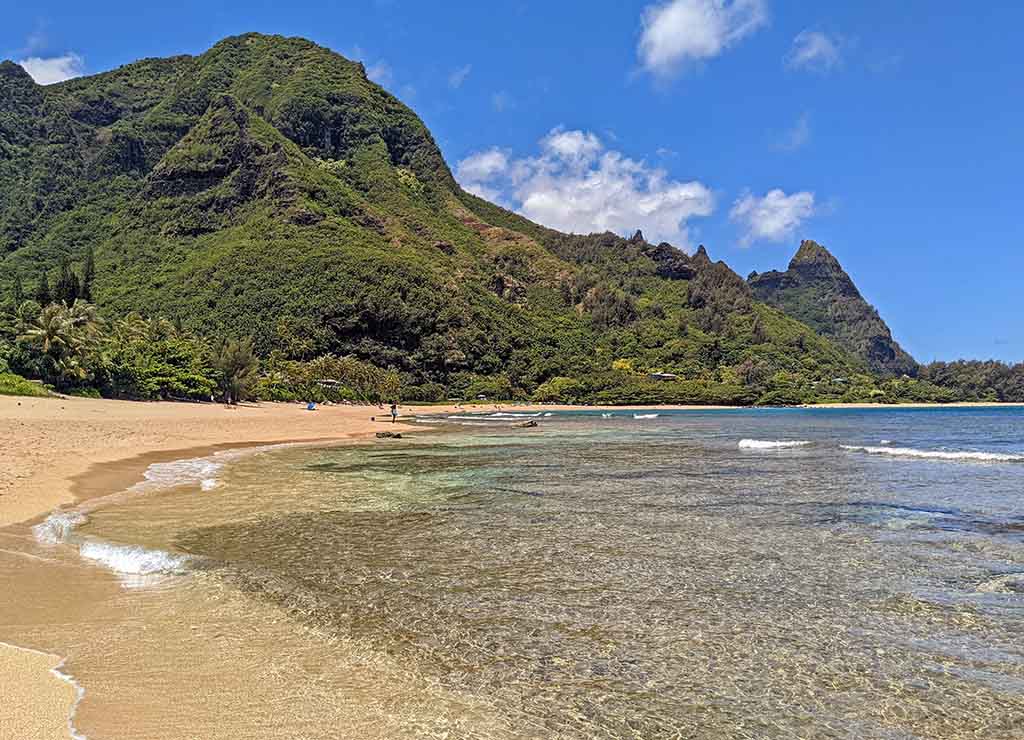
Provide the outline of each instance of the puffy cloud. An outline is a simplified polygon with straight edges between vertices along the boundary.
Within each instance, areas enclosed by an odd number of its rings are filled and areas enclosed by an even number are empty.
[[[604,148],[599,138],[592,133],[576,130],[566,131],[557,127],[541,140],[541,148],[548,155],[556,158],[573,167],[587,166]]]
[[[711,215],[714,207],[714,196],[710,189],[698,181],[682,182],[670,179],[666,172],[607,148],[593,132],[555,128],[540,141],[538,156],[511,160],[499,150],[494,148],[473,154],[458,163],[455,174],[464,188],[484,197],[506,203],[526,217],[556,229],[577,233],[611,231],[627,236],[639,227],[654,241],[668,240],[683,248],[689,245],[687,224],[691,218]]]
[[[767,12],[764,0],[670,0],[644,8],[642,16],[642,33],[638,48],[638,53],[643,67],[649,71],[662,76],[669,75],[686,62],[712,58],[752,33],[767,22]]]
[[[841,63],[842,59],[841,41],[820,31],[803,30],[794,38],[791,49],[786,59],[786,65],[792,69],[804,69],[821,72],[827,72]]]
[[[80,76],[84,73],[84,61],[82,57],[74,53],[69,52],[62,56],[45,58],[37,57],[29,57],[18,62],[39,85],[48,85]]]
[[[456,169],[456,177],[461,183],[474,182],[481,182],[494,179],[498,175],[507,171],[509,165],[507,156],[496,146],[486,150],[472,154],[459,162]]]
[[[730,211],[730,218],[744,225],[746,231],[741,240],[741,245],[748,246],[757,240],[783,241],[791,237],[796,229],[815,213],[815,199],[813,193],[806,191],[799,192],[788,195],[780,189],[772,189],[763,198],[747,193],[736,201]]]
[[[448,84],[451,89],[459,89],[472,71],[472,64],[467,64],[451,72],[448,79]]]

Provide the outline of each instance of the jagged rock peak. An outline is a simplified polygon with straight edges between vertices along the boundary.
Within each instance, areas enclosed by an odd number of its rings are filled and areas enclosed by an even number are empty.
[[[647,242],[641,230],[639,228],[630,239],[629,241],[634,244],[643,244]]]
[[[751,273],[748,282],[756,298],[777,308],[812,327],[820,334],[832,339],[852,353],[864,360],[873,371],[889,375],[916,374],[917,364],[892,337],[891,331],[874,308],[865,300],[839,262],[827,249],[814,241],[806,240],[801,243],[786,272]]]
[[[789,264],[789,269],[795,269],[802,265],[826,265],[837,270],[842,270],[838,261],[825,247],[812,240],[804,240]]]

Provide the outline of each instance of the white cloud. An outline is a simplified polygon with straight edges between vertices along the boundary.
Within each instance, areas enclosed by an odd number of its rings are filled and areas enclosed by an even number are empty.
[[[662,76],[669,75],[686,62],[712,58],[752,33],[767,22],[767,12],[764,0],[671,0],[645,7],[642,17],[643,30],[637,51],[643,67],[649,71]]]
[[[509,164],[507,156],[496,146],[489,149],[475,153],[458,162],[456,170],[456,178],[462,183],[492,180],[498,175],[507,172]]]
[[[84,59],[71,51],[62,56],[46,58],[36,57],[29,57],[18,62],[39,85],[48,85],[80,76],[84,73]]]
[[[775,241],[783,241],[791,237],[797,228],[815,213],[814,193],[803,191],[787,195],[780,189],[773,189],[761,198],[748,193],[737,200],[730,211],[730,218],[744,225],[746,231],[741,240],[742,246],[749,246],[752,242],[760,240]]]
[[[820,31],[803,30],[794,38],[791,49],[786,59],[786,65],[792,69],[804,69],[821,72],[828,72],[842,62],[842,45],[839,37],[832,37]]]
[[[804,146],[810,138],[811,132],[809,117],[807,113],[802,113],[794,125],[782,135],[777,143],[777,148],[782,151],[789,152],[795,152]]]
[[[574,169],[584,167],[590,164],[593,160],[604,148],[597,136],[593,133],[576,130],[567,131],[556,127],[540,141],[541,148],[547,154],[560,160]]]
[[[390,85],[393,81],[393,72],[390,66],[386,62],[380,61],[366,68],[366,73],[368,78],[377,84],[383,87]]]
[[[448,84],[451,89],[459,89],[472,71],[472,64],[467,64],[451,72],[448,79]]]
[[[555,128],[540,141],[538,156],[512,160],[495,148],[476,153],[458,163],[455,176],[466,190],[507,204],[528,218],[564,231],[582,233],[612,231],[626,236],[639,228],[653,241],[668,240],[681,247],[688,247],[688,221],[692,218],[711,215],[714,207],[714,196],[710,189],[698,181],[682,182],[670,179],[665,171],[632,159],[617,151],[607,149],[593,132]]]

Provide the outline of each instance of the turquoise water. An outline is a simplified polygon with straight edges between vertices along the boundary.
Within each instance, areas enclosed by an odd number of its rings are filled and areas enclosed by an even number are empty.
[[[656,418],[634,418],[633,412],[565,413],[537,417],[537,429],[513,428],[526,418],[463,415],[429,427],[447,432],[363,447],[281,450],[234,462],[214,488],[93,515],[87,533],[124,542],[131,537],[172,550],[252,597],[283,605],[298,623],[399,658],[424,683],[465,695],[488,708],[486,730],[467,718],[458,737],[1022,737],[1024,729],[1024,411],[1008,409],[661,411]]]

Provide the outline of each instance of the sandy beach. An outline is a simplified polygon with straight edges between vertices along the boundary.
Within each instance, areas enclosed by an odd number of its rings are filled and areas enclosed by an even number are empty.
[[[323,406],[313,413],[296,404],[256,404],[231,407],[213,404],[144,403],[72,398],[38,398],[0,397],[0,527],[33,519],[74,501],[123,490],[139,480],[150,463],[205,454],[220,448],[277,442],[329,442],[371,437],[376,431],[407,430],[408,425],[374,422],[370,417],[387,413],[368,406]],[[75,688],[52,670],[62,658],[0,644],[0,740],[18,740],[69,737],[67,719],[76,695]],[[417,409],[403,407],[402,414],[416,413]],[[442,412],[449,409],[431,406],[427,411]]]

